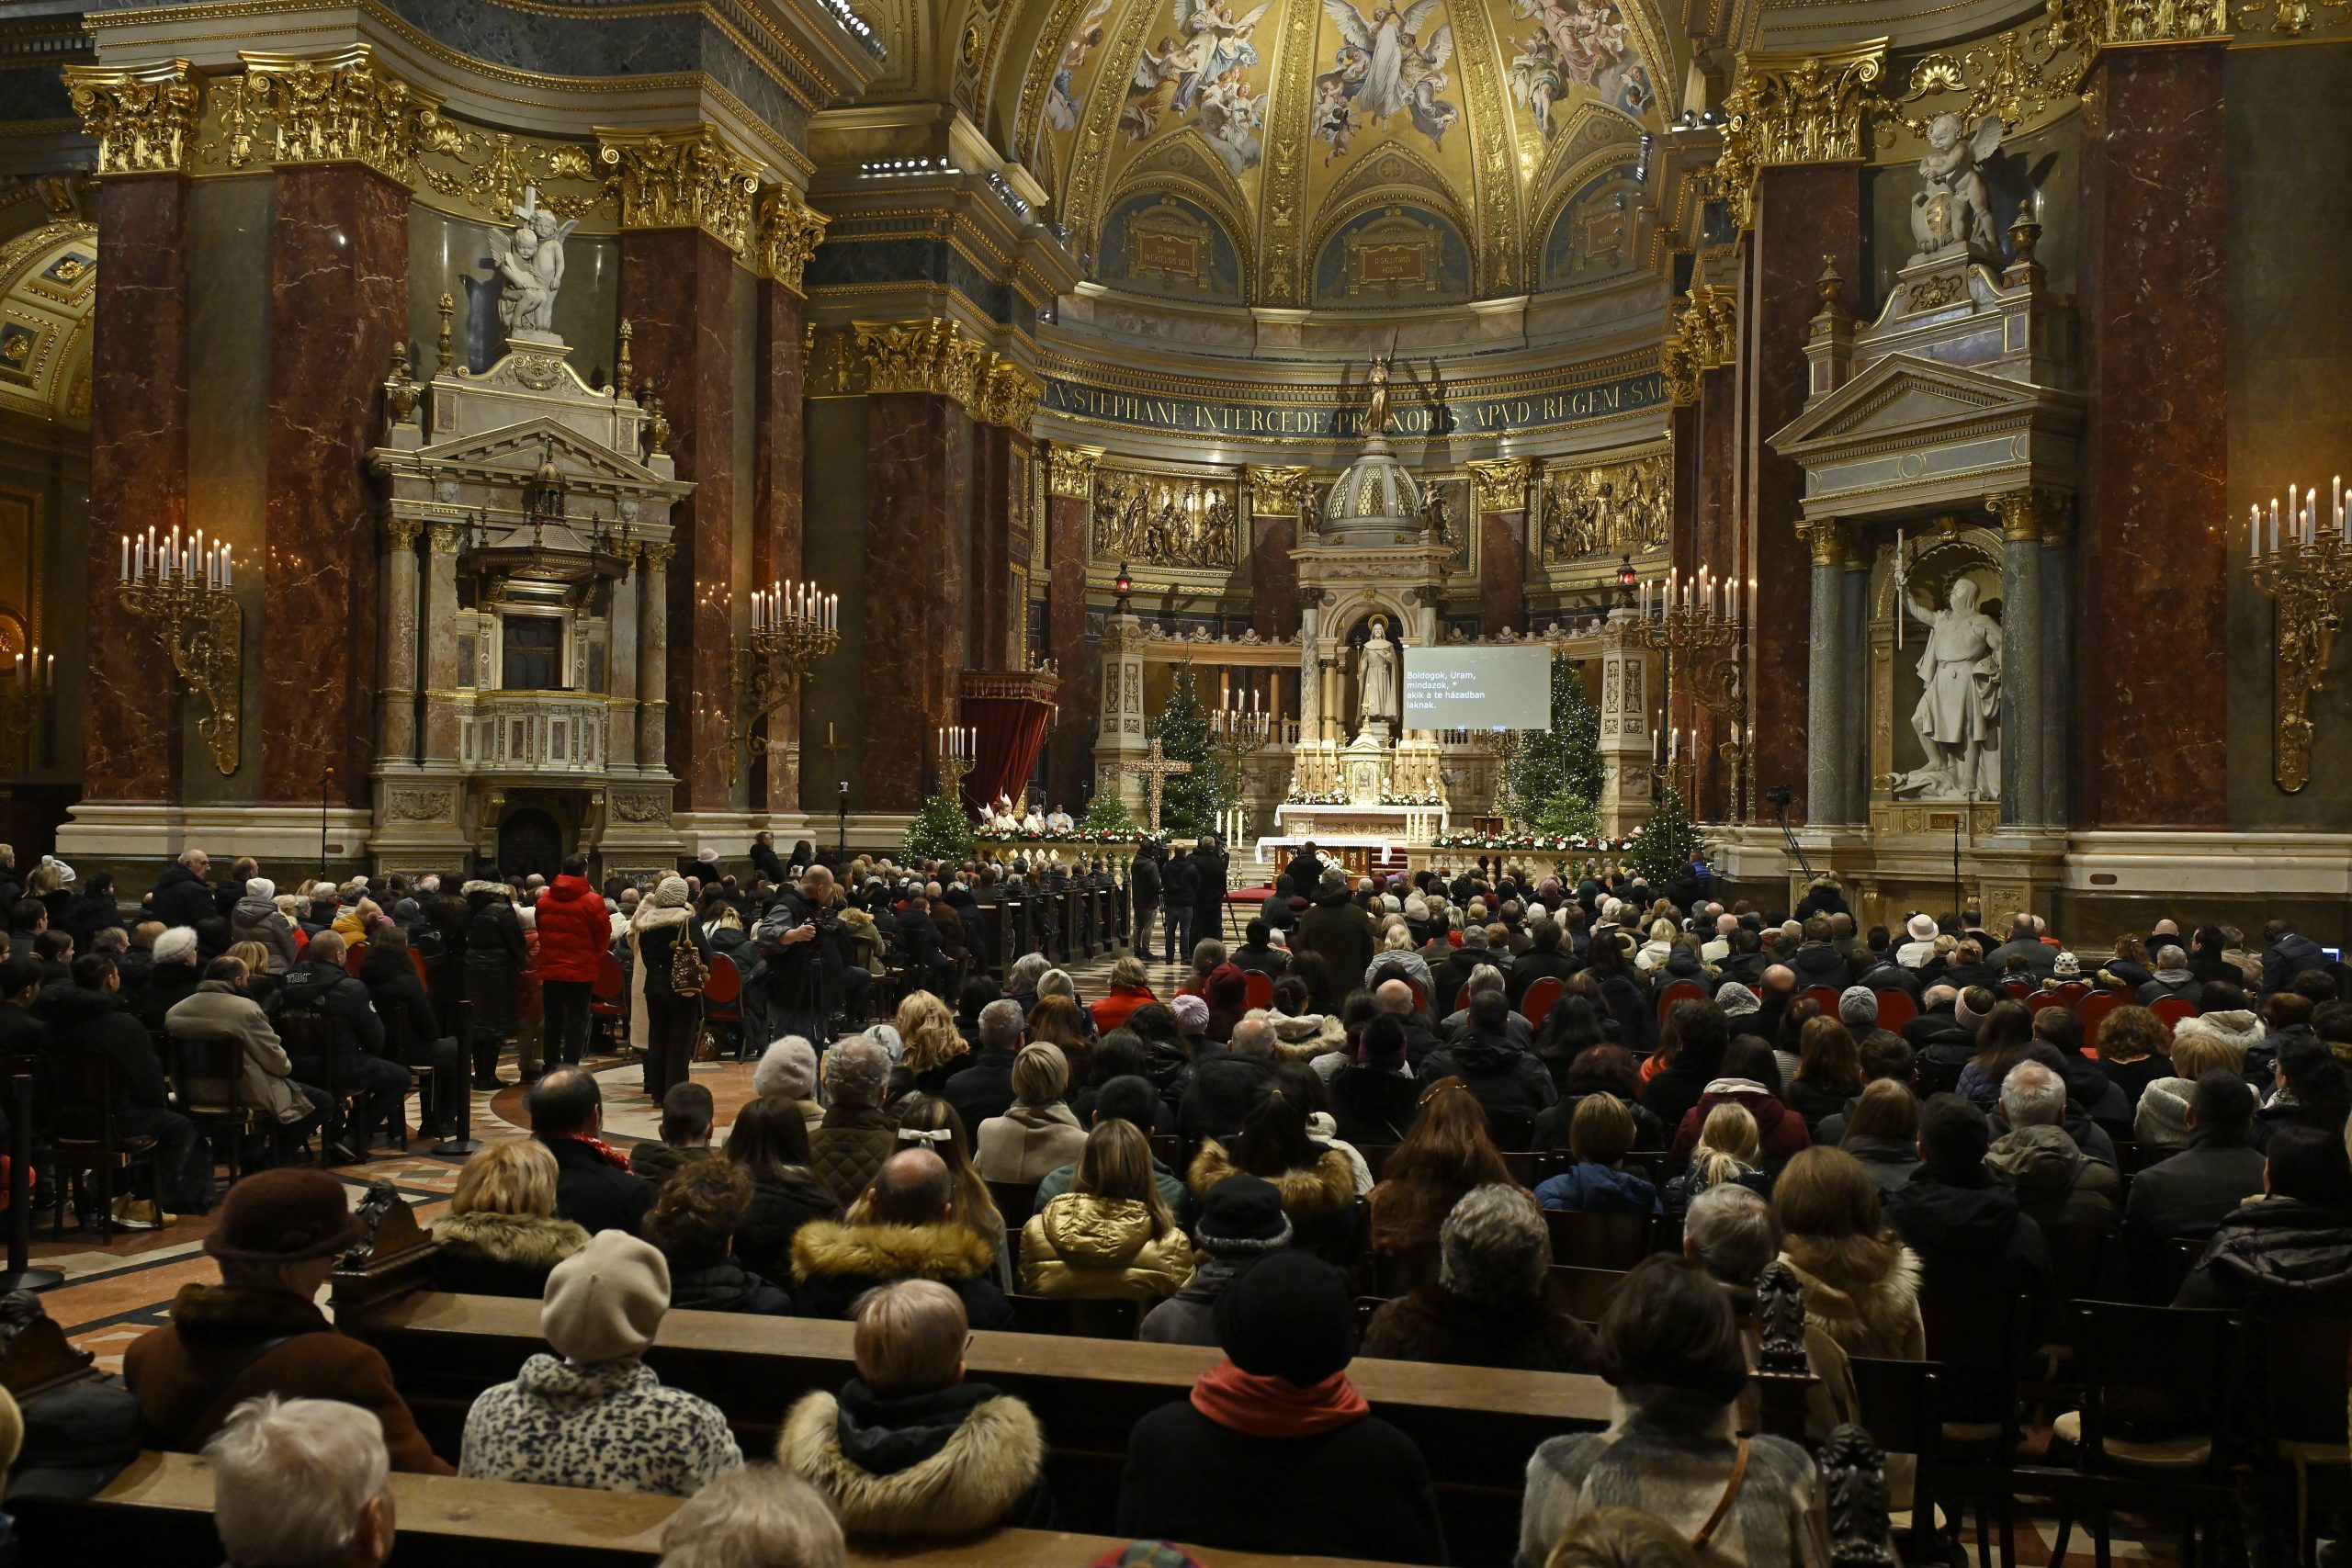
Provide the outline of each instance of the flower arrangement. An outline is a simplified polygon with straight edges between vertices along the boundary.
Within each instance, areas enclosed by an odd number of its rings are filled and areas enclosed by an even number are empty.
[[[1527,833],[1485,833],[1471,831],[1454,831],[1437,836],[1431,842],[1436,849],[1464,849],[1491,852],[1536,852],[1597,853],[1621,853],[1632,847],[1634,840],[1584,835],[1544,835]]]
[[[976,831],[976,838],[981,843],[996,845],[1046,844],[1133,844],[1147,835],[1142,828],[1108,829],[1080,826],[1069,829],[1031,831],[1023,829],[1009,833],[982,829]]]
[[[1445,803],[1440,793],[1433,789],[1399,793],[1385,792],[1381,797],[1381,804],[1386,806],[1442,807]]]
[[[1343,792],[1332,790],[1297,792],[1292,795],[1286,804],[1307,806],[1344,806],[1351,803]]]

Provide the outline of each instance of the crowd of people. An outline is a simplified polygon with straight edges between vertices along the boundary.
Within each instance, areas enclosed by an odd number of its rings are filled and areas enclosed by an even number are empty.
[[[1140,955],[1084,985],[1039,952],[994,975],[974,956],[922,963],[961,898],[1003,884],[982,866],[799,863],[739,894],[725,876],[570,895],[603,921],[594,958],[627,957],[648,1025],[639,1033],[660,1135],[619,1149],[605,1139],[603,1089],[552,1022],[526,1102],[532,1133],[475,1153],[435,1231],[439,1287],[538,1299],[546,1350],[475,1402],[456,1454],[428,1448],[374,1350],[335,1336],[309,1302],[350,1236],[343,1188],[315,1169],[267,1168],[234,1185],[207,1245],[222,1281],[187,1288],[125,1363],[154,1444],[194,1450],[372,1413],[383,1434],[359,1484],[327,1488],[361,1536],[385,1467],[679,1495],[831,1539],[890,1543],[1066,1520],[1036,1414],[964,1373],[971,1332],[1012,1328],[1024,1296],[1132,1303],[1141,1338],[1222,1351],[1189,1394],[1134,1427],[1115,1508],[1121,1532],[1231,1550],[1442,1562],[1449,1556],[1425,1457],[1349,1381],[1353,1356],[1602,1376],[1619,1391],[1609,1430],[1553,1439],[1529,1457],[1518,1556],[1522,1568],[1577,1561],[1596,1529],[1655,1529],[1683,1551],[1760,1568],[1823,1561],[1818,1475],[1804,1446],[1754,1432],[1757,1278],[1778,1262],[1802,1292],[1816,1439],[1857,1408],[1849,1359],[1940,1359],[1939,1303],[2024,1301],[2030,1347],[2053,1337],[2072,1299],[2221,1307],[2258,1319],[2352,1314],[2352,1171],[2346,1134],[2352,1021],[2340,964],[2281,921],[2250,945],[2224,928],[2156,927],[2086,963],[2021,914],[1996,943],[1972,910],[1859,930],[1833,884],[1814,886],[1789,920],[1598,873],[1577,881],[1486,866],[1377,880],[1294,864],[1236,942],[1193,932],[1185,974],[1162,998]],[[671,1308],[853,1321],[856,1377],[783,1411],[775,1465],[749,1465],[716,1406],[658,1378],[643,1357]],[[725,1129],[686,1063],[702,1027],[692,956],[743,951],[766,981],[752,1097]],[[1637,1216],[1650,1254],[1618,1280],[1594,1325],[1555,1296],[1552,1211]],[[547,948],[548,912],[556,886],[489,900]],[[334,920],[302,937],[286,974],[341,958]],[[267,963],[174,1002],[245,999]],[[466,928],[460,976],[503,939]],[[885,964],[862,962],[851,914],[872,921]],[[888,1017],[860,1030],[854,993]]]

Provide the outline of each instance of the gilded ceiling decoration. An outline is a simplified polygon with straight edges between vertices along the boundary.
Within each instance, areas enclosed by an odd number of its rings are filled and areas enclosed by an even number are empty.
[[[1541,288],[1560,270],[1544,261],[1553,231],[1607,228],[1572,209],[1597,151],[1617,145],[1629,170],[1644,132],[1663,126],[1657,86],[1675,68],[1647,0],[1033,0],[1046,31],[1002,107],[1017,152],[1054,194],[1057,215],[1102,282],[1136,292],[1211,303],[1381,309],[1504,295]]]

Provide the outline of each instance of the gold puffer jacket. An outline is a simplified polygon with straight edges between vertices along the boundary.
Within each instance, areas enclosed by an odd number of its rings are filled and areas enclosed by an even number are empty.
[[[1140,1201],[1106,1199],[1093,1194],[1068,1192],[1054,1199],[1023,1229],[1019,1280],[1023,1293],[1045,1296],[1132,1300],[1148,1306],[1172,1295],[1189,1281],[1193,1269],[1193,1252],[1183,1231],[1173,1226],[1155,1237],[1149,1209]]]

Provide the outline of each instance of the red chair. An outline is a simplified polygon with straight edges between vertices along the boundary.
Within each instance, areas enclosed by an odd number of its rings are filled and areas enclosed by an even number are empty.
[[[1521,998],[1521,1014],[1532,1022],[1540,1024],[1564,994],[1564,985],[1558,978],[1546,976],[1533,983]]]
[[[2095,1049],[2100,1026],[2109,1013],[2132,999],[2126,992],[2102,991],[2088,995],[2077,1005],[2076,1011],[2085,1030],[2085,1048],[2086,1052]]]
[[[1427,991],[1419,983],[1408,980],[1407,983],[1412,991],[1416,1010],[1426,1015],[1429,1010],[1429,998]]]
[[[624,992],[622,974],[617,961],[608,952],[601,960],[592,996],[592,1029],[602,1032],[608,1041],[616,1038],[619,1028],[628,1016],[629,1010]]]
[[[2168,1038],[2180,1021],[2197,1015],[2200,1010],[2194,1004],[2181,998],[2165,998],[2154,1002],[2150,1009],[2165,1025]]]
[[[1834,1019],[1838,1016],[1840,992],[1835,987],[1816,986],[1805,989],[1801,995],[1818,1003],[1824,1014]]]
[[[1272,1007],[1275,984],[1272,976],[1258,971],[1247,971],[1245,975],[1245,1006],[1250,1010],[1264,1010]]]
[[[429,984],[427,967],[424,956],[421,952],[413,947],[409,949],[413,964],[421,986]]]
[[[365,941],[350,944],[346,950],[344,965],[348,975],[357,977],[368,946]]]
[[[1707,992],[1695,982],[1679,981],[1667,987],[1657,998],[1657,1013],[1660,1025],[1664,1024],[1672,1008],[1683,1000],[1707,1000]]]
[[[711,956],[703,998],[705,1006],[704,1025],[707,1032],[732,1027],[737,1032],[739,1060],[741,1055],[743,1020],[740,1001],[741,991],[741,975],[734,959],[727,953],[716,953]]]
[[[2070,1006],[2069,1001],[2057,991],[2038,991],[2026,998],[2026,1004],[2030,1010],[2036,1013],[2048,1008],[2064,1008]]]
[[[2052,988],[2049,994],[2061,998],[2069,1007],[2078,1007],[2090,991],[2087,984],[2078,981]]]
[[[1453,1003],[1453,1011],[1461,1011],[1469,1008],[1471,994],[1466,982],[1458,991]]]
[[[1897,987],[1874,991],[1878,1008],[1878,1027],[1892,1032],[1899,1032],[1904,1025],[1917,1016],[1917,1005],[1907,992]]]
[[[2031,983],[2021,981],[2013,981],[2005,984],[1999,987],[2008,999],[2024,1000],[2030,996],[2035,988]]]

